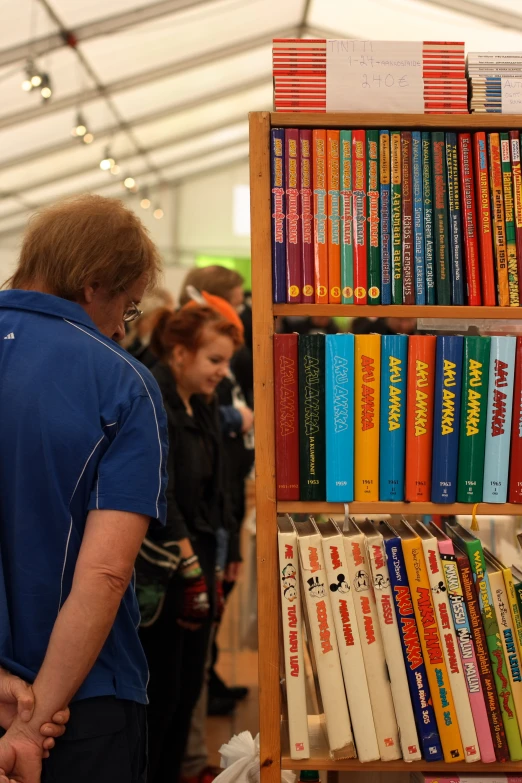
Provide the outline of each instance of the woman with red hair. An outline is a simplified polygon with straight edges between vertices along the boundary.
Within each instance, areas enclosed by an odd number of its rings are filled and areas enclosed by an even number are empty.
[[[142,609],[141,639],[149,662],[149,725],[150,783],[178,780],[193,710],[201,690],[212,623],[219,616],[221,599],[215,580],[216,566],[239,560],[237,533],[228,505],[223,476],[223,450],[216,387],[228,373],[230,360],[242,341],[239,324],[210,306],[190,303],[176,313],[166,312],[160,317],[151,339],[150,347],[160,360],[153,372],[161,390],[168,419],[169,441],[167,504],[167,527],[161,530],[151,529],[142,550],[141,565],[163,562],[163,575],[173,570],[175,548],[179,548],[180,566],[171,579],[141,579],[138,563],[138,592]]]

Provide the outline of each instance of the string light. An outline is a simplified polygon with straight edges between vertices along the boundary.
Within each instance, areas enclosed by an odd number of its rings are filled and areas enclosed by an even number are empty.
[[[34,89],[40,89],[40,93],[43,100],[46,101],[50,99],[52,95],[52,86],[50,77],[48,73],[42,72],[37,68],[33,60],[29,59],[26,64],[25,69],[25,77],[21,84],[22,91],[30,92]]]
[[[88,132],[82,137],[82,142],[85,144],[90,144],[94,140],[94,136],[92,133]]]
[[[164,215],[164,213],[162,209],[158,204],[154,210],[153,215],[156,219],[160,220]]]
[[[116,163],[113,157],[111,157],[110,151],[108,147],[105,150],[105,154],[99,165],[102,170],[107,171],[111,170],[115,167]]]
[[[46,101],[50,99],[52,95],[52,89],[50,77],[47,73],[43,73],[39,78],[41,79],[40,84],[40,93],[44,101]]]
[[[112,165],[109,172],[115,176],[119,174],[121,170],[119,165],[115,163]]]
[[[151,205],[151,203],[147,189],[143,189],[142,193],[142,197],[140,202],[140,206],[144,209],[149,209]]]
[[[71,134],[76,137],[85,137],[88,131],[86,121],[82,113],[78,112],[76,116],[75,124],[71,130]]]
[[[125,178],[124,182],[124,186],[128,189],[130,190],[135,187],[136,183],[134,178],[130,176],[129,176]]]

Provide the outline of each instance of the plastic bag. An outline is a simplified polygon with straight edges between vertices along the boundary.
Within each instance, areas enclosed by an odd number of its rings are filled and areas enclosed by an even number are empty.
[[[215,779],[214,783],[260,783],[259,735],[254,739],[250,732],[246,731],[233,736],[231,740],[220,748],[222,773]],[[288,771],[281,771],[281,783],[295,783],[295,773]]]

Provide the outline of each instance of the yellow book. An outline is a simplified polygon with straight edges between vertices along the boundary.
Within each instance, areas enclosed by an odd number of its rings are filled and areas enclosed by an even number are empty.
[[[442,646],[421,539],[404,522],[392,522],[392,526],[401,539],[402,547],[415,615],[425,662],[430,690],[445,761],[449,763],[465,760],[465,756],[457,718],[456,709]]]
[[[379,420],[380,398],[380,365],[381,347],[380,334],[355,335],[355,439],[354,494],[356,501],[379,501]]]

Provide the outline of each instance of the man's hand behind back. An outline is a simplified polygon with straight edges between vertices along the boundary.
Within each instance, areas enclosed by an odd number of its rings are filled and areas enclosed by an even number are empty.
[[[42,746],[43,738],[33,736],[31,730],[17,717],[8,732],[0,741],[0,769],[4,774],[0,778],[0,783],[40,783],[42,767],[42,755],[44,751]]]

